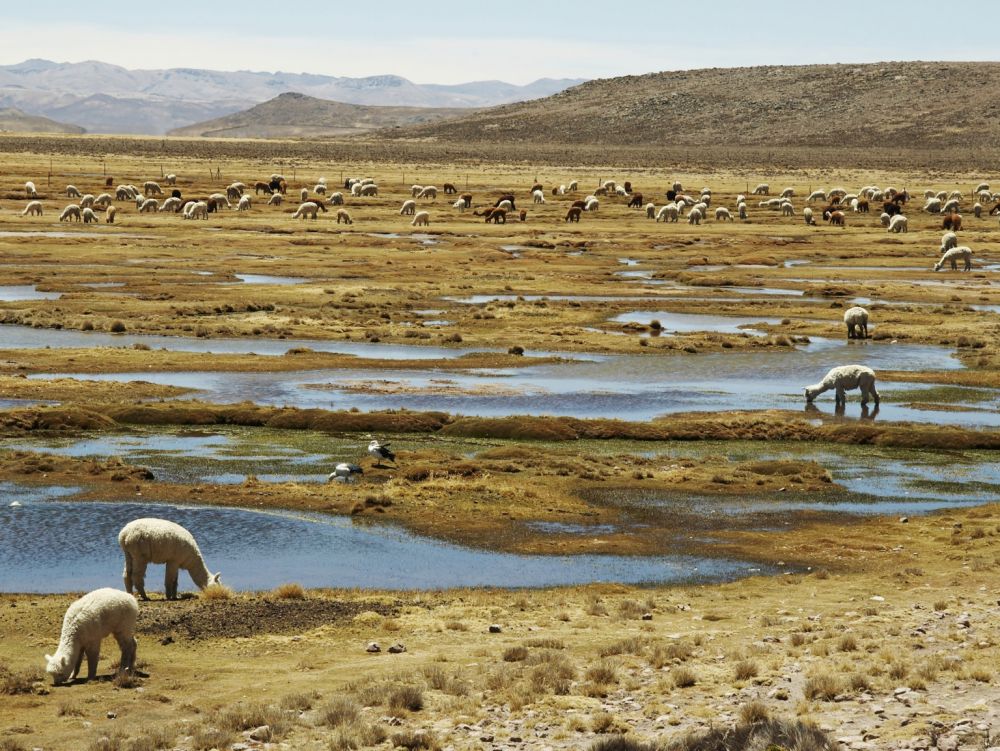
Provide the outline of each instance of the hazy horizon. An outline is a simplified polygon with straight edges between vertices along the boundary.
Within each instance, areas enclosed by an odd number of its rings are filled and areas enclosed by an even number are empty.
[[[102,61],[131,69],[197,68],[224,71],[284,72],[356,77],[397,74],[420,84],[452,84],[495,79],[521,85],[543,78],[597,78],[699,68],[907,61],[986,61],[998,58],[989,23],[962,29],[962,45],[942,45],[940,4],[917,0],[907,5],[906,12],[877,23],[786,10],[786,5],[747,10],[743,3],[720,0],[704,10],[692,8],[674,12],[643,11],[586,0],[564,3],[507,4],[503,13],[491,8],[414,7],[394,0],[380,3],[377,14],[365,8],[310,6],[311,22],[303,25],[305,7],[286,10],[260,0],[246,0],[236,7],[199,6],[195,21],[185,12],[166,17],[161,8],[131,7],[125,15],[104,14],[98,22],[89,8],[60,0],[47,4],[44,21],[19,18],[5,22],[0,64],[13,65],[35,57],[60,62]]]

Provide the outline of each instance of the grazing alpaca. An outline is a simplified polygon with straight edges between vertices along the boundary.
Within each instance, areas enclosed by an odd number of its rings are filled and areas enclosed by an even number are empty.
[[[59,217],[59,221],[70,220],[81,221],[81,211],[79,206],[75,204],[70,204],[64,208]]]
[[[962,225],[962,215],[955,213],[950,213],[943,218],[942,223],[942,228],[946,230],[959,231]]]
[[[68,198],[80,198],[81,194],[79,190],[76,186],[72,185],[67,185],[66,189],[66,193]]]
[[[581,215],[582,209],[579,207],[574,206],[568,209],[565,219],[566,222],[575,222],[579,223]]]
[[[114,223],[117,210],[116,206],[109,206],[106,211],[105,215],[105,219],[106,223],[110,224]]]
[[[416,202],[411,199],[405,201],[402,205],[400,211],[400,215],[412,215],[416,213]]]
[[[196,541],[189,531],[177,524],[164,519],[144,518],[131,521],[123,527],[118,536],[118,542],[125,556],[124,582],[126,592],[131,594],[134,587],[143,600],[148,600],[144,587],[145,571],[149,563],[166,564],[165,583],[166,598],[170,600],[177,599],[178,577],[180,568],[186,570],[200,589],[219,582],[221,574],[209,572]]]
[[[437,188],[434,186],[426,186],[419,192],[416,198],[425,198],[436,199],[437,195]]]
[[[421,211],[416,213],[411,223],[412,226],[429,226],[429,212],[425,211]]]
[[[54,684],[73,681],[78,675],[85,655],[88,664],[87,681],[96,677],[102,639],[113,634],[121,650],[118,672],[134,670],[137,646],[134,636],[139,607],[132,595],[110,588],[102,588],[91,592],[73,602],[66,611],[63,621],[59,645],[54,655],[45,655],[47,663],[46,670]]]
[[[864,307],[856,306],[845,310],[844,319],[847,329],[847,333],[848,339],[854,339],[859,338],[864,339],[868,339],[868,327],[869,313]]]
[[[239,200],[237,207],[237,211],[240,212],[250,211],[252,207],[251,197],[248,195],[243,195]]]
[[[631,198],[628,204],[628,208],[637,208],[641,209],[644,205],[643,194],[641,193],[635,193]]]
[[[805,388],[806,403],[811,403],[820,394],[831,389],[836,389],[835,404],[840,405],[846,402],[845,391],[860,387],[861,393],[861,404],[866,405],[870,396],[878,406],[880,399],[875,387],[875,374],[872,369],[861,365],[846,365],[832,368],[821,382]]]
[[[460,196],[464,203],[466,209],[470,209],[472,206],[473,195],[469,193],[465,193]]]
[[[263,192],[267,195],[271,195],[275,192],[273,188],[267,183],[260,181],[256,181],[254,187],[255,195]]]
[[[970,271],[972,267],[972,258],[973,252],[969,247],[963,246],[957,246],[946,251],[941,257],[934,267],[934,271],[938,271],[946,264],[950,264],[952,270],[957,270],[957,261],[961,258],[964,262],[964,271]]]
[[[98,224],[99,220],[92,208],[88,207],[82,209],[82,214],[83,222],[87,224],[91,223]]]
[[[457,189],[454,184],[448,183],[444,183],[443,187],[443,191],[446,195],[457,194]]]
[[[27,181],[25,184],[25,188],[26,194],[28,198],[37,198],[37,192],[35,184],[31,181]]]
[[[154,181],[148,181],[144,183],[143,190],[143,194],[147,196],[152,195],[163,195],[163,192],[159,184]]]
[[[32,215],[43,216],[43,207],[40,201],[35,200],[29,202],[22,213],[22,216]]]
[[[343,221],[344,224],[350,225],[354,223],[350,215],[347,211],[343,209],[339,209],[336,214],[337,223],[339,224]]]
[[[292,216],[292,218],[304,218],[308,217],[316,220],[318,212],[322,209],[325,213],[326,209],[321,206],[323,205],[313,202],[303,202]]]
[[[830,226],[838,226],[845,227],[846,225],[844,212],[837,210],[831,211],[825,210],[822,217],[832,225]]]
[[[283,199],[283,195],[280,193],[272,193],[268,201],[268,205],[281,206]]]

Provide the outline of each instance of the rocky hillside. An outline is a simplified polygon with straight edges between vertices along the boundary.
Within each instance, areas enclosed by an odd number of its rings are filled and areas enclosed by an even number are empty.
[[[397,126],[423,124],[467,113],[468,109],[452,108],[429,108],[357,105],[320,99],[297,93],[285,93],[273,99],[244,111],[170,131],[168,135],[179,136],[260,138],[280,138],[348,135]]]
[[[1000,63],[897,62],[873,64],[751,67],[666,72],[591,81],[543,99],[488,109],[443,123],[407,128],[405,136],[455,142],[486,142],[680,146],[694,148],[704,144],[735,146],[814,146],[928,148],[995,147],[1000,141]]]
[[[5,131],[19,133],[46,133],[77,134],[84,133],[85,129],[76,125],[56,121],[45,117],[30,115],[16,108],[0,108],[0,131]]]

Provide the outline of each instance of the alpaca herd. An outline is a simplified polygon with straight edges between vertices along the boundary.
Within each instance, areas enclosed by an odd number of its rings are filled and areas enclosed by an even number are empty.
[[[711,188],[685,192],[681,182],[673,182],[663,205],[647,200],[646,194],[633,189],[632,181],[600,180],[591,193],[575,200],[572,195],[579,192],[579,182],[574,180],[551,187],[551,196],[568,198],[570,204],[556,221],[579,224],[585,216],[597,215],[601,208],[600,197],[621,199],[625,209],[640,209],[646,218],[657,223],[676,223],[683,217],[689,225],[700,226],[711,217],[719,224],[752,221],[746,195],[761,197],[755,208],[778,213],[782,217],[798,217],[794,187],[787,187],[772,198],[769,183],[761,183],[736,196],[734,208],[716,204]],[[147,180],[139,187],[133,184],[120,184],[112,193],[87,194],[71,183],[65,187],[65,196],[79,200],[64,207],[58,220],[98,224],[97,210],[105,211],[105,223],[113,223],[118,210],[111,201],[134,201],[137,214],[180,214],[182,219],[208,219],[209,214],[230,210],[242,214],[254,212],[253,195],[268,194],[267,206],[281,208],[289,187],[286,179],[280,173],[252,183],[252,196],[248,184],[237,180],[204,198],[184,198],[177,186],[178,176],[170,172],[161,179],[172,191],[168,198],[159,181]],[[805,225],[818,226],[818,217],[831,226],[847,228],[849,215],[869,213],[870,204],[882,205],[879,220],[889,233],[908,233],[910,221],[903,212],[911,196],[907,190],[866,185],[853,192],[843,187],[809,189],[800,212]],[[342,190],[329,192],[326,177],[298,189],[299,207],[283,210],[292,219],[318,219],[319,213],[328,213],[327,206],[344,207],[347,195],[353,199],[378,198],[379,186],[374,178],[346,178]],[[962,230],[962,192],[925,190],[922,212],[939,216],[941,228],[952,234]],[[411,217],[410,226],[430,226],[432,216],[430,210],[417,211],[418,201],[435,201],[439,191],[435,185],[411,184],[398,212],[400,216]],[[504,224],[513,219],[528,222],[528,211],[516,208],[515,192],[507,192],[491,203],[471,211],[487,223]],[[988,183],[982,181],[972,195],[976,201],[972,208],[975,218],[1000,215],[1000,193],[991,193]],[[34,183],[28,180],[23,186],[30,201],[19,214],[26,217],[43,217],[44,208]],[[527,193],[536,209],[544,210],[548,202],[545,185],[534,181]],[[971,270],[971,248],[966,254],[949,256],[945,264],[934,264],[934,271],[949,265],[957,271],[957,260],[965,261],[964,270]],[[473,208],[473,194],[463,193],[449,205],[460,214]],[[337,224],[354,225],[354,218],[344,209],[333,214]],[[453,183],[444,183],[446,196],[459,193]],[[109,191],[113,180],[108,178],[105,184]],[[809,204],[826,204],[816,210]],[[941,248],[943,254],[955,246]]]

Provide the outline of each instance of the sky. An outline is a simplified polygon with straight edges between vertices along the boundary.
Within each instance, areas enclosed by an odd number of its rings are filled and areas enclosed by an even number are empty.
[[[838,6],[751,3],[744,0],[715,0],[705,3],[638,4],[609,0],[507,0],[503,3],[398,1],[277,3],[258,0],[182,4],[169,11],[162,3],[133,3],[111,12],[96,12],[92,3],[49,1],[4,19],[0,32],[0,64],[13,64],[33,57],[65,62],[99,60],[132,68],[178,67],[311,73],[341,76],[402,75],[418,83],[450,83],[494,79],[523,84],[539,78],[596,78],[667,70],[773,64],[854,63],[893,60],[998,60],[1000,56],[993,23],[958,18],[961,33],[942,35],[941,28],[956,28],[939,1],[909,0],[885,18],[882,5]]]

